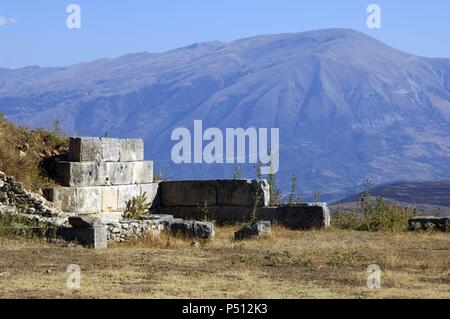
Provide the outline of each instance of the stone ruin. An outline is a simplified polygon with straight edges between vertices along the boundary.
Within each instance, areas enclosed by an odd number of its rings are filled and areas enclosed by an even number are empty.
[[[143,141],[139,139],[86,138],[70,138],[68,160],[55,163],[54,173],[61,186],[44,190],[45,197],[54,204],[56,208],[66,212],[75,212],[79,215],[88,214],[97,214],[108,213],[111,217],[116,213],[118,218],[126,207],[126,202],[135,196],[145,193],[152,202],[155,197],[159,185],[153,182],[153,161],[144,161],[144,148]]]
[[[190,237],[208,239],[214,237],[214,223],[197,220],[209,220],[221,223],[233,223],[248,222],[254,215],[259,220],[277,223],[293,229],[312,229],[328,227],[330,223],[330,212],[326,205],[317,203],[292,206],[269,207],[269,186],[265,180],[219,180],[167,181],[155,182],[153,175],[153,161],[144,161],[144,142],[140,139],[125,139],[82,137],[72,137],[69,142],[69,149],[67,160],[55,162],[54,175],[61,185],[43,190],[44,197],[27,193],[16,181],[0,187],[8,188],[8,192],[0,192],[0,200],[9,195],[21,202],[30,218],[40,218],[58,227],[58,235],[67,240],[76,240],[82,244],[96,248],[106,248],[108,240],[118,242],[149,236],[158,236],[164,230]],[[145,214],[138,220],[124,220],[123,215],[127,201],[144,193],[152,204],[151,213]],[[2,179],[10,181],[9,176]]]
[[[187,221],[168,215],[155,215],[149,214],[142,216],[140,220],[125,220],[122,216],[128,201],[135,197],[145,193],[149,201],[153,203],[157,197],[158,189],[158,183],[153,182],[153,161],[144,161],[144,145],[142,139],[84,138],[70,138],[67,160],[55,162],[54,174],[61,186],[45,189],[44,194],[47,200],[51,201],[55,208],[67,214],[73,214],[67,219],[71,227],[64,227],[59,230],[59,235],[68,240],[77,240],[81,243],[99,248],[106,247],[107,240],[119,242],[150,236],[158,236],[164,230],[168,230],[188,236],[208,239],[214,235],[214,229],[211,223]]]

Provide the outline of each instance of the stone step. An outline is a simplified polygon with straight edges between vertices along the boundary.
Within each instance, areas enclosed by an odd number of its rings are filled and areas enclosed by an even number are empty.
[[[58,187],[45,189],[44,194],[47,199],[53,203],[55,208],[59,209],[66,212],[81,214],[92,214],[104,212],[113,212],[124,211],[126,207],[126,202],[136,196],[146,193],[149,202],[153,202],[156,198],[158,187],[158,183],[148,183],[146,184],[125,185],[111,186],[98,186],[76,187]]]
[[[110,138],[88,137],[71,137],[69,141],[69,149],[68,160],[71,162],[90,162],[94,161],[103,162],[119,162],[144,161],[144,144],[142,139],[122,139]]]
[[[61,161],[56,163],[54,171],[62,186],[97,186],[120,185],[153,183],[153,161],[117,162],[65,162]]]

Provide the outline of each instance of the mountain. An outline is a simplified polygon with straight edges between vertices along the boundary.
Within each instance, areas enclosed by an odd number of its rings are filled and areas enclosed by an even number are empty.
[[[130,54],[114,59],[104,59],[65,67],[51,68],[29,67],[18,69],[0,69],[0,110],[8,119],[31,127],[48,126],[57,118],[68,134],[125,137],[143,137],[146,143],[146,158],[155,160],[155,166],[171,178],[210,178],[231,177],[235,167],[231,165],[174,165],[169,152],[174,144],[169,137],[176,127],[192,127],[194,119],[202,119],[204,127],[279,127],[281,148],[279,182],[288,191],[291,173],[300,173],[299,186],[305,197],[318,190],[326,201],[359,191],[367,178],[376,185],[405,180],[450,180],[450,59],[430,59],[401,52],[357,31],[345,29],[328,29],[308,32],[260,36],[238,40],[230,43],[214,42],[200,43],[159,54],[144,53]],[[250,164],[244,168],[248,176],[253,170]]]
[[[423,210],[428,214],[438,212],[443,216],[450,216],[450,181],[437,181],[435,182],[420,182],[396,183],[374,187],[370,191],[371,197],[382,197],[409,206],[413,206],[419,210]],[[363,193],[360,193],[335,202],[331,206],[331,208],[345,207],[350,208],[356,205]]]

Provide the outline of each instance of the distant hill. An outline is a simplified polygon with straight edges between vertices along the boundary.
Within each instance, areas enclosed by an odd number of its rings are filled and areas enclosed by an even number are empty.
[[[438,211],[443,215],[450,216],[450,181],[441,181],[439,182],[419,182],[399,183],[375,187],[370,190],[371,197],[383,197],[398,202],[407,206],[415,206],[419,211],[422,210],[432,214]],[[351,208],[358,202],[362,195],[362,193],[360,193],[335,202],[331,205],[333,209],[342,206]]]
[[[202,119],[205,127],[279,127],[281,136],[280,181],[284,191],[289,191],[289,180],[292,173],[300,173],[299,186],[306,200],[315,191],[320,191],[322,200],[334,200],[358,191],[367,178],[378,184],[404,180],[429,180],[450,179],[450,59],[432,59],[411,55],[388,46],[362,33],[346,29],[327,29],[308,32],[257,36],[228,43],[216,42],[200,43],[159,54],[144,53],[130,54],[114,59],[104,59],[65,67],[51,68],[30,67],[0,70],[0,111],[10,120],[32,127],[49,126],[57,118],[68,134],[120,137],[142,137],[146,143],[146,158],[154,160],[156,172],[160,170],[171,179],[232,177],[235,167],[228,165],[176,165],[171,160],[170,153],[173,143],[170,138],[172,130],[178,127],[192,127],[194,119]],[[254,176],[252,164],[244,168],[244,176]]]

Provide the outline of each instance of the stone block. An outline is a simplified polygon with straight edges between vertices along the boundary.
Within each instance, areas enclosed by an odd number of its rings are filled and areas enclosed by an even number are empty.
[[[54,172],[59,182],[63,186],[99,186],[101,185],[98,180],[98,166],[97,162],[85,162],[81,163],[77,162],[56,162],[54,168]]]
[[[97,216],[93,215],[87,215],[83,216],[70,216],[68,219],[70,225],[75,228],[90,228],[102,226],[102,222]]]
[[[170,225],[170,231],[175,235],[186,237],[193,237],[194,235],[194,223],[193,221],[183,220],[177,221],[179,220],[172,222]]]
[[[202,205],[206,202],[209,206],[216,205],[216,186],[215,181],[174,181],[172,182],[162,182],[159,184],[161,204],[162,206],[171,207],[183,206],[186,207],[195,207]]]
[[[138,184],[139,188],[139,193],[142,194],[145,192],[149,201],[149,202],[153,203],[158,200],[159,193],[158,192],[159,188],[159,184],[157,183],[148,183],[146,184]]]
[[[153,179],[153,162],[149,161],[142,161],[140,162],[57,162],[55,166],[55,173],[62,186],[96,186],[119,185],[123,185],[147,183],[151,183]]]
[[[279,206],[277,209],[277,217],[279,222],[285,226],[294,229],[301,230],[318,229],[325,228],[330,226],[330,212],[326,204],[304,204],[306,205],[283,206]]]
[[[104,162],[117,162],[121,161],[125,162],[132,161],[142,161],[144,158],[144,145],[142,139],[123,139],[109,138],[87,137],[72,137],[69,141],[69,152],[68,157],[70,162],[89,162],[93,161]]]
[[[76,241],[82,245],[92,248],[97,249],[107,249],[107,231],[105,226],[96,226],[98,227],[78,228],[60,228],[57,232],[60,237],[67,241]]]
[[[117,186],[118,192],[118,211],[122,211],[126,209],[126,203],[134,197],[140,195],[141,195],[145,192],[147,196],[149,202],[153,202],[157,195],[158,187],[158,183],[150,183],[146,184],[125,185]]]
[[[141,194],[146,190],[149,201],[153,201],[157,193],[158,184],[152,183],[147,184],[124,185],[114,186],[100,186],[78,187],[57,187],[44,190],[44,194],[47,200],[53,202],[54,207],[65,212],[69,212],[79,214],[93,214],[103,212],[108,212],[123,211],[126,207],[126,202],[132,198]]]
[[[215,235],[214,224],[213,224],[209,222],[202,222],[194,221],[193,227],[194,237],[202,239],[210,239],[214,237]]]
[[[247,206],[254,207],[255,205],[258,207],[264,207],[269,205],[269,187],[266,180],[216,180],[217,200],[217,206]]]
[[[44,190],[44,194],[47,199],[53,203],[55,208],[63,211],[81,214],[94,213],[100,212],[102,207],[102,191],[101,187],[58,187]]]
[[[118,187],[118,202],[117,204],[118,210],[123,211],[126,209],[126,203],[134,197],[140,195],[140,189],[138,185],[123,185],[125,186]]]
[[[101,161],[102,159],[101,153],[102,155],[101,143],[100,138],[96,137],[71,137],[69,140],[69,148],[68,157],[69,161],[81,162],[88,161]]]
[[[108,162],[117,162],[121,160],[121,156],[122,142],[121,140],[112,138],[100,138],[101,152],[101,161]]]
[[[271,222],[269,221],[256,221],[245,226],[239,230],[234,234],[236,240],[255,239],[271,237]]]
[[[142,139],[122,139],[121,142],[121,146],[120,161],[124,162],[139,161],[143,161],[144,159],[144,143]]]
[[[158,221],[169,221],[174,219],[174,216],[169,214],[147,214],[141,216],[141,220]]]
[[[101,211],[104,212],[111,212],[118,211],[118,187],[114,186],[109,186],[111,187],[102,187],[102,192],[101,205],[102,203]]]

